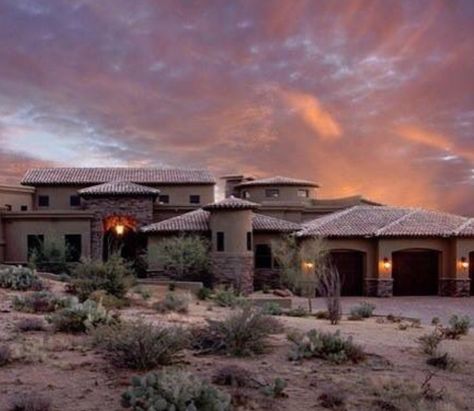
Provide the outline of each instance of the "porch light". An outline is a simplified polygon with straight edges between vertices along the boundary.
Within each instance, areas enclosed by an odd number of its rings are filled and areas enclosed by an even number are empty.
[[[125,226],[122,224],[117,224],[115,227],[115,231],[118,236],[122,236],[123,235],[125,230]]]
[[[304,264],[305,268],[307,268],[309,270],[314,268],[314,263],[310,262],[305,262]]]
[[[383,265],[384,269],[389,270],[391,267],[391,263],[390,261],[386,256],[383,260]]]
[[[466,258],[467,257],[461,257],[460,264],[463,269],[468,269],[469,267],[469,263]]]

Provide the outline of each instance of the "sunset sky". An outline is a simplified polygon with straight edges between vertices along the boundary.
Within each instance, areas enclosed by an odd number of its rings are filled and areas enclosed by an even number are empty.
[[[28,167],[57,165],[76,166],[170,166],[207,167],[216,175],[239,172],[262,176],[277,174],[314,180],[321,185],[320,197],[343,196],[361,193],[370,199],[396,205],[416,205],[474,216],[474,0],[343,1],[299,0],[195,1],[121,0],[0,0],[0,181],[15,183]]]

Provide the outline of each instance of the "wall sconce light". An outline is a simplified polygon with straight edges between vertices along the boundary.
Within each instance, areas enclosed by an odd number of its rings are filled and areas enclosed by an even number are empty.
[[[125,230],[125,226],[122,224],[117,224],[115,227],[115,231],[118,236],[122,236],[123,235]]]
[[[391,268],[391,264],[390,260],[386,257],[384,257],[382,262],[383,264],[384,269],[389,270]]]
[[[467,257],[461,257],[460,262],[461,267],[464,269],[468,269],[469,267],[469,263],[466,258]]]
[[[305,262],[304,264],[305,268],[309,269],[309,270],[314,268],[314,263],[310,262]]]

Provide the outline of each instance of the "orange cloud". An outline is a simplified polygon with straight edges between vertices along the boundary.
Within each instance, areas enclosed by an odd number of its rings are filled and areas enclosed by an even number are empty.
[[[309,127],[321,137],[325,139],[336,139],[342,136],[342,128],[329,112],[322,107],[318,99],[313,95],[305,93],[293,91],[284,91],[283,96],[285,101],[289,107],[296,111],[296,112],[306,124]]]

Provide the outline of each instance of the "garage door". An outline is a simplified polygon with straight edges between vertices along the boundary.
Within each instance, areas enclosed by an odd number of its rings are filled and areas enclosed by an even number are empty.
[[[470,276],[471,284],[470,282],[471,295],[474,295],[474,252],[471,252],[469,256],[469,268]]]
[[[438,295],[439,251],[413,250],[393,253],[393,268],[392,273],[394,282],[393,287],[394,295],[402,296],[415,295]]]
[[[364,265],[364,253],[353,251],[335,251],[331,253],[332,261],[336,268],[337,268],[341,278],[341,295],[346,296],[361,296],[363,293]]]

